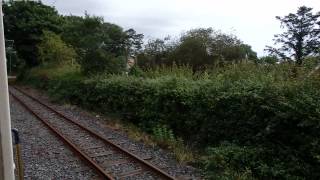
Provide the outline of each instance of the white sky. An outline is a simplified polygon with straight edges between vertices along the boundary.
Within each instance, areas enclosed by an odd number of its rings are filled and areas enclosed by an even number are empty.
[[[252,46],[253,50],[257,52],[259,56],[264,55],[263,49],[268,45],[272,45],[273,35],[281,32],[280,23],[275,18],[275,16],[284,16],[291,12],[295,13],[298,7],[304,5],[314,8],[314,11],[320,11],[320,0],[80,0],[43,0],[44,4],[54,5],[60,13],[66,14],[81,15],[86,11],[90,14],[104,17],[105,21],[117,24],[121,26],[125,29],[133,28],[139,33],[143,33],[146,38],[162,38],[168,35],[177,36],[182,32],[194,28],[203,27],[205,28],[210,27],[228,33],[232,33],[238,36],[244,42]]]

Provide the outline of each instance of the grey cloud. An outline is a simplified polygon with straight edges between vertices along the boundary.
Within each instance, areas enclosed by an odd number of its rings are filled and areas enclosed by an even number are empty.
[[[84,15],[85,10],[86,12],[87,10],[89,14],[95,14],[97,15],[102,14],[110,9],[106,6],[103,0],[94,1],[92,0],[78,1],[80,0],[69,0],[65,1],[59,0],[43,0],[43,4],[44,3],[48,5],[56,7],[59,11],[59,12],[63,14]]]
[[[273,18],[277,15],[282,16],[295,11],[298,6],[305,5],[313,7],[319,12],[320,6],[319,0],[262,0],[258,2],[257,0],[244,0],[240,1],[228,0],[134,0],[64,0],[43,0],[44,3],[50,5],[54,4],[60,13],[66,14],[83,15],[86,10],[89,14],[93,14],[99,16],[103,16],[106,21],[120,25],[125,29],[134,28],[138,33],[142,33],[149,37],[163,37],[167,35],[175,36],[180,34],[183,30],[187,30],[191,28],[202,27],[211,27],[220,29],[224,32],[228,32],[233,27],[236,31],[236,35],[246,43],[252,45],[253,49],[257,51],[262,56],[265,45],[270,44],[274,33],[280,31],[279,23]]]

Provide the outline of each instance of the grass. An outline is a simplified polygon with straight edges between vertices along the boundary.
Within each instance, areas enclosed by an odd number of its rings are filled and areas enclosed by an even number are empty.
[[[32,74],[34,76],[45,77],[49,79],[54,78],[58,78],[64,76],[75,75],[81,77],[85,77],[81,74],[80,69],[81,68],[77,65],[72,65],[74,66],[68,65],[57,65],[45,64],[31,69],[30,74]]]
[[[105,114],[107,115],[102,115],[107,117],[112,120],[108,121],[108,127],[114,130],[118,131],[125,132],[128,137],[133,140],[139,142],[143,142],[144,144],[153,148],[160,147],[167,150],[171,151],[173,155],[179,163],[184,164],[190,164],[195,162],[196,161],[196,157],[195,153],[192,149],[185,145],[182,139],[180,138],[163,139],[158,136],[154,134],[149,134],[145,132],[140,128],[133,124],[129,122],[121,120],[117,115]]]

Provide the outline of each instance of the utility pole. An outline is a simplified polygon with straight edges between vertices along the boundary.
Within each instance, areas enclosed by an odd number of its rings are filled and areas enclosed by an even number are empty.
[[[10,112],[9,101],[8,84],[7,73],[6,62],[5,43],[4,32],[3,21],[2,4],[2,0],[0,3],[0,180],[14,180],[13,157],[12,141],[11,130]]]

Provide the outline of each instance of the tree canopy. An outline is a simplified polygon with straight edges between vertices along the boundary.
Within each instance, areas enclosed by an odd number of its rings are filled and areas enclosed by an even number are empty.
[[[123,30],[123,28],[115,24],[105,22],[103,18],[85,13],[84,16],[77,16],[71,15],[65,16],[59,15],[55,8],[45,5],[40,1],[10,1],[4,3],[5,21],[4,19],[6,38],[14,40],[19,57],[24,60],[29,67],[35,66],[43,62],[49,62],[60,61],[61,59],[73,59],[77,56],[76,61],[81,66],[81,70],[86,74],[101,73],[105,71],[113,73],[120,71],[111,69],[116,67],[122,69],[125,63],[125,58],[132,55],[137,55],[138,64],[147,67],[163,65],[190,65],[195,71],[210,67],[214,67],[226,63],[240,63],[244,60],[253,60],[257,58],[255,53],[250,46],[244,43],[237,37],[231,34],[227,34],[208,28],[204,28],[192,29],[181,35],[180,39],[172,40],[170,38],[150,40],[143,48],[143,41],[144,35],[138,33],[133,29]],[[49,51],[48,47],[52,47]]]
[[[62,21],[61,17],[56,10],[52,7],[43,4],[39,1],[8,1],[3,4],[4,16],[5,35],[7,40],[13,40],[19,57],[25,60],[26,64],[29,66],[34,66],[40,63],[37,59],[37,45],[41,40],[42,32],[46,30],[58,33],[62,31],[61,26],[63,22]]]
[[[39,43],[38,48],[39,54],[38,58],[41,63],[45,63],[60,64],[67,63],[74,64],[75,61],[77,57],[77,55],[74,49],[66,44],[61,38],[60,36],[52,32],[48,31],[44,31],[41,39],[41,43]]]
[[[320,42],[320,23],[319,19],[320,15],[320,12],[314,14],[311,8],[304,6],[300,6],[295,14],[291,13],[289,15],[282,17],[277,16],[276,19],[281,22],[281,27],[286,30],[281,34],[277,34],[274,39],[275,45],[280,45],[279,48],[267,46],[266,50],[272,54],[276,55],[283,59],[295,60],[298,65],[301,65],[304,58],[310,55],[314,55],[319,54]]]
[[[239,63],[246,59],[250,60],[254,60],[257,58],[257,54],[253,51],[249,45],[245,44],[235,36],[231,34],[226,34],[219,31],[216,31],[211,28],[199,28],[188,31],[181,36],[178,41],[169,42],[168,38],[163,40],[159,39],[149,41],[146,45],[144,51],[144,56],[139,56],[145,63],[152,64],[164,64],[168,65],[172,64],[193,66],[191,67],[197,71],[205,68],[209,66],[216,66],[225,63]],[[148,59],[153,62],[149,63],[145,60]]]

